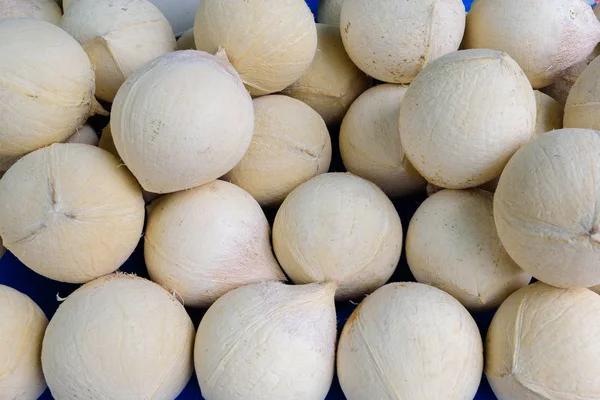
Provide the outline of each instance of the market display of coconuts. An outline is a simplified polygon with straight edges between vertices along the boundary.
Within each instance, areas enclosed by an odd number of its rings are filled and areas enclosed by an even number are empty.
[[[600,400],[600,60],[600,9],[587,0],[0,0],[0,400]]]

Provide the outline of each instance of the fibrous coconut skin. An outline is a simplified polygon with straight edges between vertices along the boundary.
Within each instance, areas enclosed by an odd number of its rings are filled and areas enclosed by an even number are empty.
[[[86,144],[94,146],[98,145],[99,140],[98,136],[93,127],[88,124],[84,124],[81,128],[77,129],[75,133],[68,138],[64,143],[73,143]]]
[[[531,140],[536,122],[536,103],[534,93],[525,75],[517,63],[506,54],[495,50],[478,49],[459,51],[442,57],[427,66],[410,85],[403,99],[399,118],[401,142],[407,157],[418,172],[431,183],[449,189],[461,189],[479,186],[499,176],[511,156],[524,144]]]
[[[480,48],[500,50],[509,54],[524,70],[534,88],[538,89],[549,85],[570,67],[585,60],[600,40],[600,23],[587,3],[581,0],[551,0],[542,2],[535,0],[510,0],[506,1],[488,0],[476,0],[467,16],[467,24],[464,41],[466,48]]]
[[[381,399],[410,399],[433,400],[445,399],[470,400],[474,398],[480,381],[483,367],[482,339],[474,320],[463,306],[447,293],[428,285],[417,283],[392,283],[381,288],[365,299],[353,313],[345,325],[338,345],[337,360],[337,371],[344,394],[348,400]]]
[[[247,192],[230,183],[218,180],[194,189],[164,196],[153,205],[145,235],[145,260],[152,280],[177,293],[187,307],[207,307],[224,294],[240,286],[260,281],[281,281],[285,278],[273,254],[270,242],[270,226],[260,206]]]
[[[360,96],[350,107],[341,125],[339,141],[340,150],[344,165],[349,172],[371,181],[376,184],[390,197],[399,197],[423,190],[426,182],[422,177],[405,168],[406,159],[400,140],[398,118],[400,105],[408,87],[390,84],[382,84],[368,90]]]
[[[486,357],[485,374],[498,400],[591,399],[600,398],[599,362],[600,350],[597,339],[600,334],[600,296],[587,289],[558,289],[539,282],[517,291],[504,302],[495,315],[489,328],[486,340]]]
[[[248,285],[228,293],[215,302],[202,319],[196,336],[194,361],[203,396],[209,400],[229,400],[237,398],[247,400],[323,400],[328,393],[334,373],[336,333],[336,318],[334,301],[335,283],[300,285],[293,286],[273,282]]]
[[[42,368],[52,395],[57,399],[83,399],[106,400],[115,399],[146,400],[168,400],[175,399],[190,379],[193,369],[193,355],[194,327],[183,306],[169,293],[160,286],[142,278],[120,274],[114,274],[90,282],[72,293],[60,306],[48,325],[42,348]]]
[[[403,234],[400,218],[391,201],[375,184],[348,173],[327,173],[314,178],[295,189],[286,199],[277,213],[273,228],[273,244],[276,256],[284,271],[293,282],[299,284],[317,282],[336,281],[339,285],[336,295],[336,300],[344,300],[358,297],[372,292],[386,283],[396,268],[401,255]]]
[[[82,126],[92,112],[93,96],[95,85],[94,73],[89,60],[80,45],[63,30],[48,22],[34,19],[5,19],[0,21],[0,74],[2,78],[0,82],[0,156],[20,156],[44,146],[67,139],[76,129]]]
[[[598,180],[600,176],[600,132],[580,129],[561,129],[544,134],[518,151],[507,165],[500,179],[494,200],[494,214],[499,236],[506,250],[516,263],[539,280],[557,287],[588,287],[600,284],[600,270],[596,267],[600,261],[600,216],[597,211],[600,200]]]
[[[536,126],[534,130],[534,138],[542,134],[555,130],[563,129],[564,107],[551,97],[539,91],[535,90],[534,92],[536,100],[536,107],[537,111]]]
[[[144,221],[144,203],[139,186],[127,169],[119,167],[120,163],[114,156],[94,146],[79,144],[55,144],[29,154],[22,158],[7,171],[0,181],[0,233],[6,247],[26,265],[37,273],[54,280],[73,283],[83,283],[115,271],[132,253],[139,241]]]
[[[411,219],[406,238],[406,252],[408,264],[417,281],[435,286],[450,294],[471,311],[484,311],[497,308],[508,296],[530,282],[531,276],[523,271],[510,257],[502,246],[495,227],[493,213],[493,194],[477,188],[463,191],[451,190],[443,190],[433,195],[423,202]]]
[[[0,394],[3,399],[26,400],[35,400],[46,390],[46,384],[43,374],[40,360],[42,341],[48,322],[47,318],[39,307],[27,296],[7,286],[0,285],[0,355]]]
[[[600,130],[600,118],[598,115],[600,108],[600,56],[592,62],[589,65],[581,74],[570,91],[565,108],[564,117],[564,128],[578,128]]]
[[[171,26],[165,17],[153,4],[146,0],[77,0],[66,10],[61,22],[61,27],[81,43],[95,69],[96,77],[96,97],[107,102],[112,102],[119,88],[131,74],[150,61],[164,54],[176,50],[176,42]]]
[[[437,58],[457,50],[461,42],[465,27],[465,8],[461,0],[412,0],[398,1],[376,0],[344,0],[340,20],[341,35],[345,48],[353,62],[367,74],[379,80],[390,83],[410,83],[425,66]]]
[[[355,66],[346,53],[342,42],[339,28],[322,24],[317,24],[318,44],[316,54],[309,68],[300,79],[285,89],[282,93],[302,101],[307,104],[319,113],[328,125],[335,125],[341,122],[349,107],[359,95],[372,86],[372,79]]]
[[[183,34],[177,41],[177,50],[194,50],[196,49],[194,39],[194,32],[193,28],[192,28],[183,33]]]
[[[3,0],[0,4],[0,19],[11,18],[33,18],[47,21],[58,26],[62,16],[62,11],[59,5],[53,0]]]
[[[340,17],[342,6],[345,0],[320,0],[318,9],[317,14],[317,18],[318,22],[339,28],[340,22]]]
[[[310,107],[301,101],[283,95],[270,95],[254,99],[255,127],[251,145],[242,159],[224,178],[247,191],[263,206],[279,206],[291,191],[301,184],[316,176],[328,171],[332,156],[332,147],[328,129],[320,115]]]
[[[257,96],[279,92],[299,79],[309,67],[315,55],[317,44],[317,33],[313,15],[304,0],[226,0],[202,0],[197,11],[194,28],[194,32],[196,48],[214,54],[219,48],[223,48],[251,94]]]
[[[189,50],[171,53],[160,57],[134,73],[121,88],[113,105],[110,125],[114,143],[121,157],[145,190],[155,193],[168,193],[192,188],[212,181],[224,175],[240,161],[251,143],[254,127],[254,114],[252,100],[236,71],[222,55],[214,56],[204,52]]]

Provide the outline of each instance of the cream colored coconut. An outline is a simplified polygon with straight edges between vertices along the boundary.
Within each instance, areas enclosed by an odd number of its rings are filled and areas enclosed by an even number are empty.
[[[97,147],[81,144],[55,144],[27,155],[10,168],[0,181],[0,234],[6,247],[31,269],[46,277],[63,282],[82,283],[112,272],[121,266],[132,253],[139,241],[144,221],[144,204],[140,188],[132,175],[124,168],[120,168],[118,159]]]
[[[541,88],[549,85],[570,67],[586,59],[600,40],[600,23],[587,3],[581,0],[550,0],[544,1],[522,0],[475,0],[468,15],[464,41],[466,48],[479,48],[500,50],[509,54],[524,70],[534,88]]]
[[[408,264],[417,281],[435,286],[450,294],[471,311],[483,311],[497,308],[509,295],[530,283],[531,276],[523,271],[508,255],[500,242],[494,222],[492,193],[478,189],[461,191],[443,190],[429,197],[418,209],[411,220],[406,237],[406,252]]]
[[[328,171],[332,155],[332,146],[328,130],[321,116],[311,108],[299,100],[279,95],[271,95],[254,99],[255,127],[251,145],[242,160],[223,178],[248,191],[262,206],[273,206],[280,205],[288,194],[299,185],[318,175]]]
[[[494,392],[499,400],[578,399],[600,399],[600,382],[598,378],[600,371],[600,347],[597,342],[600,331],[600,296],[587,289],[557,289],[539,282],[516,292],[505,301],[495,315],[489,328],[486,340],[486,358],[485,373]]]
[[[27,296],[7,286],[0,285],[0,355],[0,395],[1,399],[35,400],[45,391],[46,387],[40,360],[43,336],[47,326],[48,321],[42,310]]]
[[[508,253],[518,265],[542,282],[558,287],[588,287],[600,284],[600,216],[597,212],[597,204],[600,200],[600,192],[596,189],[600,183],[600,132],[580,129],[563,129],[544,134],[517,152],[505,168],[496,191],[494,202],[494,214],[499,236]]]
[[[48,22],[34,19],[5,19],[0,22],[0,75],[2,79],[0,86],[0,156],[19,156],[55,142],[62,142],[84,123],[92,111],[94,84],[94,73],[89,60],[80,45],[63,30]]]
[[[348,56],[343,45],[338,27],[321,24],[317,24],[318,45],[315,57],[309,68],[300,79],[285,89],[282,93],[302,101],[310,106],[320,114],[328,125],[340,124],[348,109],[357,97],[372,85],[372,79],[355,66]]]
[[[112,110],[110,125],[115,146],[124,162],[136,177],[145,190],[155,193],[165,193],[178,191],[202,185],[218,178],[228,172],[239,162],[250,145],[254,128],[254,116],[252,100],[236,72],[226,59],[203,52],[189,50],[171,53],[157,59],[139,70],[126,81],[115,100]]]
[[[535,90],[534,92],[536,100],[536,107],[537,111],[536,126],[534,130],[534,137],[536,137],[547,132],[563,128],[564,107],[551,97],[539,91]]]
[[[184,308],[170,293],[150,281],[133,276],[117,274],[98,279],[83,286],[67,297],[49,323],[42,347],[42,361],[43,371],[52,395],[57,399],[74,399],[83,396],[90,399],[126,399],[130,400],[157,399],[174,400],[190,379],[193,369],[193,355],[194,327]]]
[[[85,124],[80,128],[63,143],[75,143],[86,144],[94,146],[98,145],[99,140],[98,136],[93,127],[88,124]]]
[[[400,128],[402,145],[406,155],[416,170],[430,182],[438,186],[451,189],[460,189],[479,186],[499,176],[509,159],[520,147],[531,139],[536,123],[536,102],[534,93],[521,68],[505,53],[492,50],[479,49],[459,51],[443,57],[428,65],[409,87],[404,97],[400,111]]]
[[[251,94],[255,96],[279,92],[299,79],[311,65],[317,46],[317,34],[313,15],[304,0],[281,0],[259,1],[235,0],[202,0],[197,11],[194,28],[195,43],[198,50],[214,53],[223,48]]]
[[[598,57],[583,71],[570,91],[565,108],[564,119],[564,128],[578,128],[600,130],[600,119],[599,115],[600,107],[600,57]]]
[[[286,199],[277,213],[273,228],[273,242],[275,253],[283,269],[293,282],[297,284],[315,282],[337,281],[339,285],[336,295],[337,300],[356,298],[372,292],[386,283],[395,270],[401,255],[403,234],[400,218],[392,203],[383,192],[373,183],[348,173],[331,173],[318,176],[295,189]]]
[[[340,21],[340,17],[342,6],[345,0],[320,0],[318,9],[317,14],[317,18],[319,22],[325,24],[336,27],[339,27]]]
[[[336,317],[334,301],[335,283],[292,286],[279,283],[260,283],[242,287],[223,296],[210,308],[201,321],[196,337],[194,360],[197,374],[204,398],[212,400],[229,400],[237,398],[247,400],[323,400],[328,393],[334,374],[336,331]]]
[[[338,347],[337,371],[344,394],[348,400],[381,399],[404,399],[437,400],[441,399],[472,400],[478,388],[483,368],[483,354],[481,337],[474,320],[463,306],[451,296],[436,288],[418,283],[393,283],[383,287],[364,300],[354,312],[344,327]]]
[[[182,36],[177,40],[177,50],[194,50],[196,49],[194,39],[194,33],[193,28],[184,32]]]
[[[96,74],[96,97],[107,102],[112,102],[119,88],[131,74],[153,59],[176,49],[176,42],[170,24],[161,12],[147,0],[112,0],[108,1],[88,0],[78,0],[66,10],[61,22],[61,27],[74,37],[83,47],[94,66]]]
[[[350,57],[359,68],[369,75],[381,81],[392,83],[410,83],[425,66],[437,58],[457,50],[461,42],[465,27],[465,9],[461,0],[409,0],[399,1],[377,0],[366,1],[362,0],[344,0],[342,8],[340,22],[341,33],[344,45]]]
[[[11,18],[33,18],[47,21],[56,25],[59,25],[62,15],[62,11],[59,5],[53,0],[2,0],[0,3],[0,19]]]
[[[153,205],[145,235],[145,260],[151,278],[181,298],[186,306],[207,307],[224,294],[240,286],[260,281],[281,281],[285,278],[273,254],[270,242],[270,226],[258,203],[247,192],[232,184],[218,180],[197,188],[165,196]]]
[[[376,184],[390,197],[398,197],[413,193],[423,189],[426,182],[413,168],[407,167],[404,153],[400,140],[398,118],[401,103],[408,87],[383,83],[366,91],[352,104],[341,125],[339,143],[342,158],[344,165],[349,172],[362,177]]]

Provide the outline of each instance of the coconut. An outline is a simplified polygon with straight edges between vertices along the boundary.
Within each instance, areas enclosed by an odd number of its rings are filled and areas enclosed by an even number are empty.
[[[581,74],[572,88],[569,94],[565,108],[564,117],[564,128],[578,128],[600,130],[600,118],[597,113],[600,109],[600,82],[597,81],[600,79],[600,57],[589,64]]]
[[[600,284],[600,269],[596,268],[600,261],[600,216],[596,211],[600,196],[597,188],[600,183],[600,132],[580,129],[561,129],[544,134],[517,152],[507,165],[501,177],[494,199],[494,214],[499,236],[509,255],[525,270],[541,281],[557,287],[588,287]]]
[[[536,100],[536,107],[537,111],[536,126],[534,130],[534,138],[542,134],[553,130],[562,129],[563,127],[564,107],[562,106],[555,100],[549,96],[539,91],[535,90],[534,92]]]
[[[299,185],[318,175],[328,171],[332,155],[331,141],[328,130],[321,116],[309,106],[298,100],[280,95],[272,95],[254,99],[255,127],[251,145],[242,160],[223,178],[246,190],[263,206],[279,206],[288,194]]]
[[[282,93],[302,101],[307,104],[319,113],[328,125],[335,125],[341,122],[348,109],[357,97],[372,85],[372,79],[355,66],[346,53],[342,42],[339,28],[317,23],[318,45],[315,57],[309,68],[300,79],[285,89]]]
[[[63,143],[75,143],[86,144],[94,146],[97,146],[99,141],[98,135],[92,126],[87,123],[80,128]]]
[[[481,377],[483,366],[482,341],[475,321],[461,304],[451,296],[436,288],[418,283],[393,283],[383,287],[364,300],[349,318],[342,332],[338,347],[337,370],[342,389],[348,400],[377,399],[409,399],[432,400],[444,399],[471,400],[476,394]]]
[[[194,50],[196,49],[194,39],[194,33],[193,29],[188,29],[190,30],[185,31],[182,35],[177,41],[177,50]]]
[[[151,279],[178,294],[186,306],[207,307],[224,294],[240,286],[256,282],[286,280],[272,252],[270,241],[270,226],[260,206],[249,194],[235,185],[221,181],[216,181],[194,189],[164,196],[154,204],[151,211],[145,236],[145,259]]]
[[[5,83],[0,89],[0,156],[19,156],[55,142],[62,142],[84,123],[92,111],[94,87],[94,73],[89,60],[80,45],[63,30],[48,22],[34,19],[5,19],[0,22],[0,75]]]
[[[175,52],[162,56],[137,71],[124,84],[118,94],[113,105],[110,124],[114,143],[121,157],[145,190],[155,193],[167,193],[183,190],[211,182],[231,170],[242,158],[251,143],[254,126],[254,116],[252,100],[237,73],[222,55],[213,56],[204,52],[190,50]]]
[[[530,283],[531,276],[523,271],[507,254],[498,237],[493,216],[493,195],[487,191],[476,189],[462,191],[443,190],[433,195],[423,202],[412,218],[408,229],[406,241],[406,252],[408,264],[417,281],[433,285],[449,293],[471,311],[483,311],[497,308],[509,295]]]
[[[486,341],[486,359],[485,372],[492,388],[498,399],[589,399],[600,398],[600,382],[597,378],[600,373],[600,347],[597,339],[600,334],[600,296],[587,289],[560,289],[551,287],[542,283],[537,283],[516,292],[505,301],[495,315],[489,328]]]
[[[233,0],[201,0],[196,15],[194,29],[196,49],[214,53],[222,47],[252,95],[256,96],[279,92],[299,79],[309,67],[314,57],[317,45],[317,33],[312,13],[304,0],[281,0],[259,1]]]
[[[52,395],[58,399],[86,397],[90,399],[174,399],[183,389],[191,377],[193,369],[193,353],[194,327],[184,308],[174,297],[161,287],[145,279],[119,274],[101,278],[84,285],[67,297],[49,323],[43,343],[41,360],[44,374]]]
[[[457,50],[461,42],[465,27],[465,9],[461,0],[413,0],[399,1],[377,0],[366,1],[362,0],[345,0],[342,6],[340,24],[342,39],[347,52],[354,63],[367,74],[381,81],[392,83],[410,83],[425,66],[437,58]]]
[[[46,390],[46,383],[43,376],[40,358],[43,337],[48,321],[42,310],[27,296],[7,286],[0,285],[0,352],[2,356],[0,360],[0,392],[3,399],[36,399]]]
[[[113,0],[109,1],[87,0],[78,0],[66,10],[61,22],[61,27],[74,37],[83,47],[95,68],[96,76],[96,97],[107,102],[112,102],[119,88],[130,75],[148,62],[161,55],[176,50],[176,42],[170,25],[164,16],[153,4],[145,0]]]
[[[443,57],[428,65],[409,87],[404,97],[400,111],[400,128],[402,145],[406,155],[416,170],[430,182],[438,186],[451,189],[460,189],[479,186],[497,177],[516,150],[531,139],[536,123],[536,106],[535,95],[525,75],[516,62],[506,54],[498,51],[480,49],[459,51]]]
[[[62,15],[62,11],[59,5],[53,0],[3,0],[0,4],[0,19],[11,18],[33,18],[47,21],[56,25],[59,25]]]
[[[333,379],[334,369],[336,334],[336,317],[334,301],[335,283],[290,286],[279,283],[259,283],[237,289],[221,297],[205,314],[199,326],[195,342],[194,359],[197,376],[205,398],[213,400],[230,400],[236,398],[247,400],[321,400],[326,397]]]
[[[320,0],[318,9],[317,14],[317,20],[321,23],[340,28],[339,27],[340,21],[341,8],[345,0]]]
[[[63,282],[82,283],[112,272],[121,266],[132,253],[139,241],[144,221],[144,204],[140,188],[132,175],[124,168],[119,168],[120,162],[113,156],[97,147],[81,144],[55,144],[29,154],[13,165],[0,181],[0,234],[6,247],[31,269],[46,277]]]
[[[341,125],[339,141],[341,155],[344,165],[349,172],[364,178],[376,184],[390,197],[398,197],[410,194],[423,189],[426,182],[418,173],[414,173],[414,169],[407,166],[407,161],[400,141],[398,119],[399,112],[402,100],[408,87],[383,83],[366,91],[352,104]]]
[[[400,259],[403,233],[400,218],[392,203],[383,192],[373,183],[348,173],[328,173],[314,178],[295,189],[286,199],[277,213],[273,228],[273,242],[275,253],[283,269],[293,282],[298,284],[316,282],[337,281],[339,285],[336,295],[337,300],[355,298],[372,292],[386,283],[393,273]]]
[[[580,0],[548,0],[543,2],[527,0],[476,0],[467,16],[467,26],[464,40],[466,48],[494,49],[506,52],[522,67],[534,88],[541,88],[549,85],[570,67],[585,60],[600,40],[600,24],[589,5]]]

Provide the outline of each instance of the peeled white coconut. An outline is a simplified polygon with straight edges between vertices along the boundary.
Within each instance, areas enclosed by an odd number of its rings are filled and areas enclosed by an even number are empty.
[[[271,282],[244,286],[221,297],[204,315],[197,332],[194,354],[195,367],[204,398],[215,400],[229,400],[237,398],[247,400],[323,400],[328,393],[334,374],[336,331],[336,317],[334,299],[335,283],[314,284],[294,286]]]
[[[423,202],[411,219],[406,238],[406,252],[408,264],[417,281],[433,285],[449,293],[471,311],[483,311],[497,308],[509,295],[530,283],[531,276],[523,271],[508,255],[500,242],[494,222],[492,193],[477,189],[463,191],[443,190],[433,195]]]
[[[317,14],[317,20],[321,23],[340,28],[339,27],[340,23],[340,17],[342,6],[345,0],[320,0],[318,9]]]
[[[175,1],[171,0],[150,0],[165,16],[170,23],[175,34],[178,35],[193,27],[194,23],[195,14],[201,0],[179,0]]]
[[[19,156],[55,142],[62,142],[84,123],[92,111],[94,87],[94,73],[89,60],[80,45],[63,30],[48,22],[34,19],[5,19],[0,21],[0,71],[4,84],[0,85],[0,156]]]
[[[49,323],[43,343],[41,360],[44,374],[52,395],[57,399],[72,399],[84,396],[90,399],[175,399],[190,379],[193,369],[193,355],[194,327],[183,306],[169,293],[160,286],[142,278],[119,274],[114,274],[93,281],[83,286],[67,297]]]
[[[374,87],[366,91],[351,105],[341,125],[339,141],[341,154],[344,165],[349,172],[362,177],[376,184],[390,197],[398,197],[410,194],[423,189],[426,182],[421,176],[408,166],[400,140],[398,118],[400,105],[408,87],[390,84],[382,84]]]
[[[88,0],[78,0],[66,10],[61,22],[61,27],[74,37],[83,47],[94,66],[96,77],[96,97],[107,102],[112,102],[119,88],[131,74],[153,59],[176,49],[176,42],[170,24],[161,12],[147,0],[112,0],[108,1]]]
[[[282,93],[302,101],[307,104],[319,113],[328,125],[340,124],[348,109],[357,97],[372,85],[372,79],[355,66],[346,53],[342,42],[339,28],[317,23],[318,45],[315,57],[309,68],[300,79],[285,89]]]
[[[531,140],[536,122],[536,102],[534,93],[525,75],[517,63],[505,53],[492,50],[479,49],[459,51],[445,56],[428,65],[410,85],[404,97],[400,111],[400,129],[402,145],[406,155],[416,170],[430,182],[438,186],[451,189],[460,189],[478,186],[499,176],[511,156],[524,144]]]
[[[228,182],[218,180],[197,188],[164,196],[152,207],[145,235],[145,260],[151,278],[181,298],[186,306],[207,307],[224,294],[240,286],[260,281],[281,281],[285,278],[273,254],[270,242],[270,226],[260,206],[247,192]]]
[[[600,284],[600,216],[596,211],[600,196],[597,188],[600,183],[600,132],[580,129],[561,129],[544,134],[517,152],[507,165],[500,179],[494,200],[494,214],[499,236],[508,253],[516,263],[539,280],[557,287],[588,287]]]
[[[145,190],[155,193],[175,192],[208,183],[220,177],[232,169],[242,158],[251,143],[254,126],[254,116],[252,100],[237,73],[228,61],[220,54],[213,56],[204,52],[190,50],[174,52],[160,57],[134,73],[124,84],[118,94],[113,105],[110,124],[115,146],[124,162],[136,177]]]
[[[587,289],[558,289],[539,282],[516,292],[505,301],[495,315],[489,328],[486,341],[486,359],[485,372],[492,389],[499,400],[521,399],[526,400],[549,399],[600,399],[600,362],[600,347],[597,342],[600,331],[600,296]]]
[[[406,399],[437,400],[442,399],[473,400],[479,385],[483,367],[482,339],[475,322],[466,309],[454,298],[439,289],[419,283],[392,283],[381,288],[365,299],[353,313],[343,329],[338,347],[337,360],[337,371],[342,389],[348,400],[380,399]]]
[[[457,50],[461,42],[465,27],[465,9],[461,0],[408,0],[400,1],[378,0],[344,0],[342,8],[340,22],[341,33],[344,45],[350,57],[359,68],[369,75],[381,81],[392,83],[410,83],[425,66],[437,58]]]
[[[570,67],[585,60],[600,40],[600,23],[594,14],[591,7],[583,0],[552,0],[542,1],[520,0],[476,0],[467,16],[467,24],[464,41],[466,48],[494,49],[508,53],[523,69],[535,89],[550,85]]]
[[[314,178],[295,189],[286,199],[277,213],[273,228],[273,244],[276,256],[283,269],[293,282],[298,284],[316,282],[337,281],[339,285],[336,295],[337,300],[356,298],[372,292],[386,283],[396,268],[401,255],[403,234],[400,218],[391,201],[375,184],[348,173],[328,173]]]
[[[328,171],[332,156],[332,147],[328,129],[320,115],[309,106],[298,100],[286,96],[272,95],[254,99],[255,127],[251,145],[242,160],[223,178],[248,191],[262,206],[273,206],[280,205],[288,194],[299,185],[318,175]]]
[[[81,128],[77,129],[75,133],[68,138],[64,143],[73,143],[86,144],[94,146],[98,145],[99,140],[98,136],[93,127],[88,124],[84,124]]]
[[[583,71],[570,91],[565,108],[564,115],[564,128],[578,128],[600,130],[600,119],[599,115],[600,107],[600,57],[598,57]]]
[[[33,18],[47,21],[56,25],[59,25],[62,15],[62,11],[59,5],[53,0],[2,0],[0,3],[0,19],[11,18]]]
[[[194,32],[193,28],[184,32],[182,36],[177,40],[177,50],[194,50],[196,49],[194,39]]]
[[[113,272],[123,264],[132,253],[139,241],[144,221],[144,204],[140,188],[132,175],[124,168],[120,168],[118,159],[98,147],[82,144],[55,144],[26,155],[9,169],[0,181],[0,234],[6,247],[31,269],[46,277],[63,282],[82,283]]]
[[[42,342],[48,321],[42,310],[27,296],[7,286],[0,285],[0,355],[0,394],[3,399],[37,399],[45,390],[47,386],[43,375],[40,359]]]
[[[534,137],[536,137],[547,132],[563,128],[564,107],[551,97],[539,91],[535,90],[534,92],[536,100],[537,117],[536,118],[536,126],[534,130]]]
[[[253,96],[263,95],[281,91],[299,79],[311,65],[317,46],[317,34],[313,15],[304,0],[281,0],[259,1],[235,0],[202,0],[197,11],[194,28],[195,43],[198,50],[214,53],[223,48],[232,64]]]

